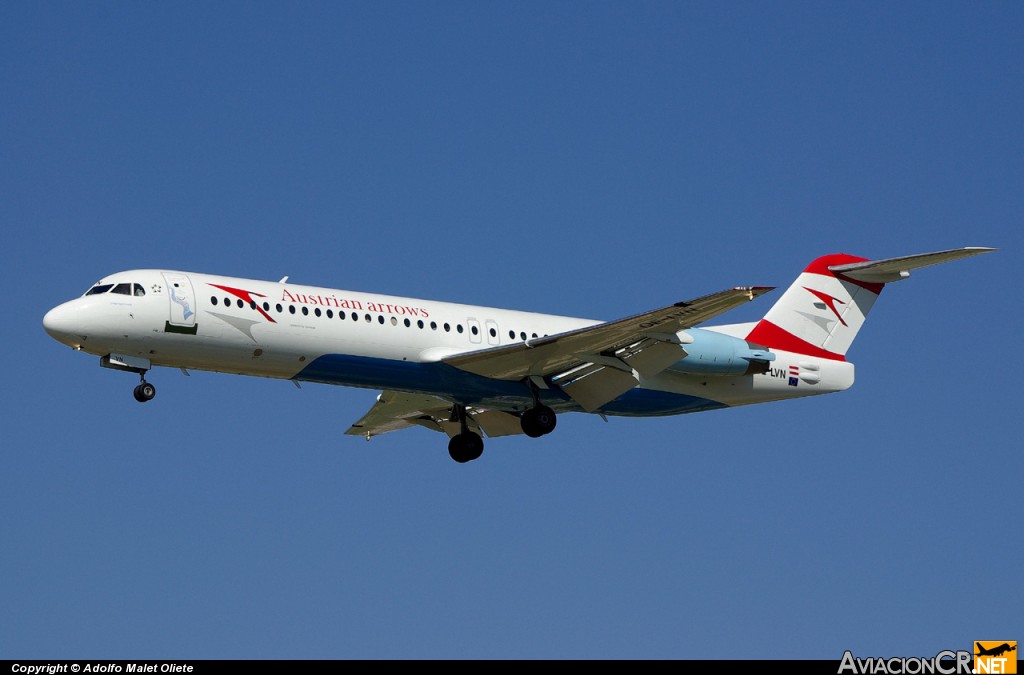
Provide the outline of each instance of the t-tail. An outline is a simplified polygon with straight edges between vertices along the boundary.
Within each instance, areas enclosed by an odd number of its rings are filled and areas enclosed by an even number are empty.
[[[770,348],[822,358],[844,361],[846,354],[885,284],[906,279],[913,269],[993,251],[993,248],[967,247],[959,249],[874,261],[846,254],[827,255],[812,261],[796,280],[749,333],[746,340]]]

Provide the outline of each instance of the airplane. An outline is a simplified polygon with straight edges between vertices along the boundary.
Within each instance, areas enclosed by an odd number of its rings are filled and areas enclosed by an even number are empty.
[[[448,434],[450,457],[461,464],[481,457],[484,438],[520,434],[538,438],[553,432],[560,414],[573,411],[609,416],[666,416],[843,391],[854,383],[854,367],[845,356],[885,284],[906,279],[913,269],[994,251],[984,247],[968,247],[876,261],[846,254],[830,254],[813,260],[758,322],[697,327],[712,319],[773,289],[759,286],[737,287],[610,322],[299,285],[284,279],[274,282],[159,269],[130,270],[104,277],[79,297],[51,309],[42,319],[46,332],[62,344],[99,357],[103,367],[136,373],[141,379],[133,394],[140,403],[152,400],[157,391],[145,376],[156,365],[246,375],[383,390],[369,411],[345,433],[367,438],[413,425]]]
[[[1000,656],[1007,652],[1016,650],[1016,642],[1012,646],[1008,643],[1004,643],[995,647],[986,649],[981,642],[976,642],[976,656]]]

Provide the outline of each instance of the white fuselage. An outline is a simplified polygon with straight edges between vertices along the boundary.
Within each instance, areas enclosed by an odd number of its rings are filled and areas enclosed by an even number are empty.
[[[534,403],[530,388],[526,383],[491,379],[458,370],[441,362],[444,357],[522,342],[602,323],[593,320],[298,285],[164,270],[135,270],[109,275],[83,296],[54,308],[43,321],[48,332],[66,345],[103,357],[112,355],[138,367],[164,366],[429,394],[461,404],[521,412]],[[766,373],[750,375],[698,375],[671,367],[596,411],[613,415],[664,415],[839,391],[853,384],[853,367],[850,363],[773,350],[776,356]],[[554,388],[541,392],[545,403],[558,410],[580,410],[573,401]],[[744,338],[749,324],[702,329]]]

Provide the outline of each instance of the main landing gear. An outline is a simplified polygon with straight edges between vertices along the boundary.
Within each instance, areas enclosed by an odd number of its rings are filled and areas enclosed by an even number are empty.
[[[451,458],[458,463],[465,463],[477,459],[482,455],[484,444],[481,436],[471,431],[466,430],[454,436],[450,439],[448,448]]]
[[[448,448],[451,458],[458,463],[465,463],[479,458],[482,454],[484,446],[483,440],[480,435],[469,430],[466,421],[466,411],[465,406],[458,405],[453,408],[452,414],[453,420],[460,422],[461,432],[450,439]]]
[[[532,438],[536,438],[550,433],[555,429],[557,421],[555,412],[551,408],[539,404],[533,408],[524,412],[521,417],[520,423],[523,431],[526,435]]]
[[[468,429],[465,406],[454,406],[450,421],[460,423],[461,431],[450,439],[448,448],[451,458],[458,463],[465,463],[479,458],[483,454],[484,442],[480,435]],[[520,422],[523,432],[530,437],[536,438],[551,433],[555,428],[557,421],[555,412],[547,406],[539,405],[522,413]]]
[[[134,397],[138,402],[143,403],[150,401],[156,396],[156,389],[154,385],[145,380],[145,372],[140,373],[141,383],[134,388]]]
[[[543,405],[540,401],[540,391],[533,379],[527,379],[526,382],[533,397],[534,407],[522,413],[520,419],[520,423],[523,433],[532,438],[537,438],[550,433],[555,429],[557,421],[556,414],[550,407]]]

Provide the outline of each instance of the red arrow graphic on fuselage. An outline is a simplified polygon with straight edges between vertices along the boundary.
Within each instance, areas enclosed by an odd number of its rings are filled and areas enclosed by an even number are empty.
[[[254,308],[270,322],[277,323],[253,298],[253,296],[265,299],[265,295],[253,292],[217,284],[209,283],[209,285],[222,290],[240,299]]]

